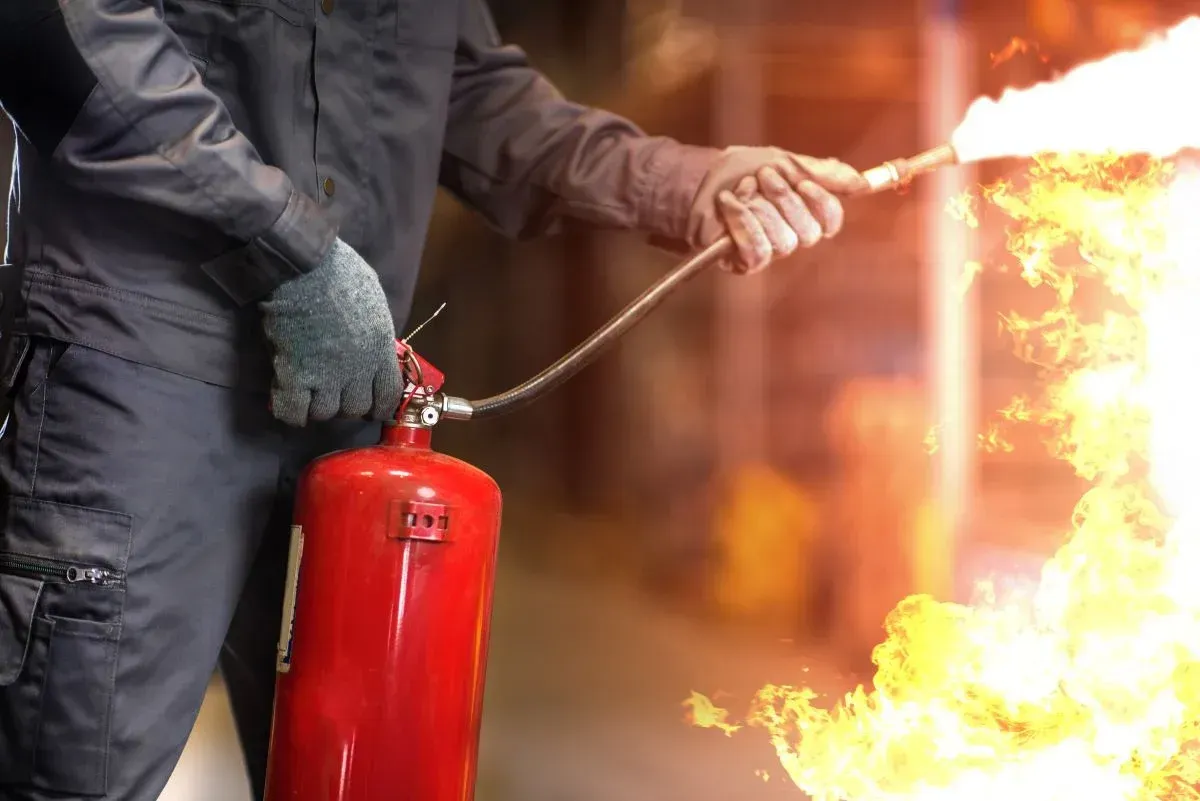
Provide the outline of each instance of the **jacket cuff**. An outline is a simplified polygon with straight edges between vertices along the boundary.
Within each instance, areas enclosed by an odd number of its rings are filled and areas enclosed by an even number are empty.
[[[287,205],[268,231],[244,246],[228,252],[202,265],[201,269],[239,305],[247,305],[263,299],[285,282],[311,271],[320,263],[332,247],[337,235],[337,228],[323,213],[317,203],[302,193],[292,189]]]
[[[692,207],[702,181],[721,152],[712,148],[685,145],[663,137],[650,159],[647,180],[651,182],[639,212],[639,228],[652,234],[660,241],[687,242],[688,222]]]

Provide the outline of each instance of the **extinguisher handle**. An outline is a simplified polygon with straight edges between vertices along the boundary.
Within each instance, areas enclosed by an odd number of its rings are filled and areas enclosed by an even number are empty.
[[[734,246],[732,240],[726,236],[679,264],[583,342],[542,372],[518,386],[507,391],[484,399],[469,402],[471,408],[470,419],[493,416],[509,412],[532,401],[557,387],[575,375],[643,319],[684,283],[733,253]]]

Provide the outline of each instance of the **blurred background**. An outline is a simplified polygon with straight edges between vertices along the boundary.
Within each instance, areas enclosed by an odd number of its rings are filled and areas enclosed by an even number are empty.
[[[997,331],[996,315],[1029,302],[1018,281],[989,271],[965,294],[961,278],[967,260],[1003,261],[1003,230],[995,221],[971,231],[944,211],[950,198],[1017,165],[1002,165],[985,174],[965,169],[929,177],[904,192],[854,201],[843,235],[751,279],[706,275],[681,291],[610,354],[551,397],[510,418],[439,428],[436,445],[489,471],[506,491],[506,506],[478,801],[574,801],[799,797],[778,772],[770,747],[752,732],[732,738],[688,727],[681,704],[692,690],[720,694],[736,710],[765,682],[803,683],[831,693],[871,679],[870,653],[887,612],[910,592],[962,598],[980,576],[1029,577],[1059,541],[1078,491],[1071,473],[1030,440],[1009,453],[978,449],[980,422],[1034,378]],[[499,28],[572,97],[626,114],[651,132],[698,144],[769,144],[866,167],[943,142],[975,96],[1047,78],[1073,63],[1123,46],[1189,12],[1187,4],[1128,0],[1026,0],[795,2],[776,0],[491,0]],[[449,199],[442,199],[431,233],[413,322],[448,304],[414,344],[448,375],[448,390],[472,398],[515,385],[557,358],[672,265],[672,259],[630,235],[577,231],[535,243],[507,243]],[[166,800],[248,798],[220,680],[216,680]],[[1006,60],[1000,57],[1014,35],[1039,45]],[[939,434],[933,454],[924,439],[934,424]]]

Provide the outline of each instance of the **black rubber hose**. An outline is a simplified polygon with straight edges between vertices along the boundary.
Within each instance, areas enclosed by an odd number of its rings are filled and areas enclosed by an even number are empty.
[[[579,372],[656,308],[682,284],[714,265],[732,252],[733,243],[727,236],[678,265],[573,350],[537,375],[516,387],[502,393],[469,403],[473,409],[471,419],[495,416],[510,412],[536,399],[559,386]]]
[[[494,416],[510,412],[544,395],[575,375],[658,306],[682,284],[718,262],[733,251],[733,241],[728,237],[724,237],[677,266],[577,347],[539,374],[518,386],[499,394],[470,403],[472,410],[469,419]],[[957,162],[957,156],[951,145],[941,145],[909,158],[890,161],[864,172],[866,186],[862,194],[871,194],[901,186],[916,176]]]

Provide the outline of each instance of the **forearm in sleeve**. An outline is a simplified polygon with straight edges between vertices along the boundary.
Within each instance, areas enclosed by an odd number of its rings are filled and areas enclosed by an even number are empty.
[[[716,151],[686,146],[666,137],[651,137],[623,117],[568,101],[546,78],[530,66],[521,49],[500,44],[483,2],[471,0],[460,37],[441,174],[441,183],[510,237],[523,237],[552,230],[566,217],[605,227],[641,230],[671,239],[684,239],[689,206]]]

